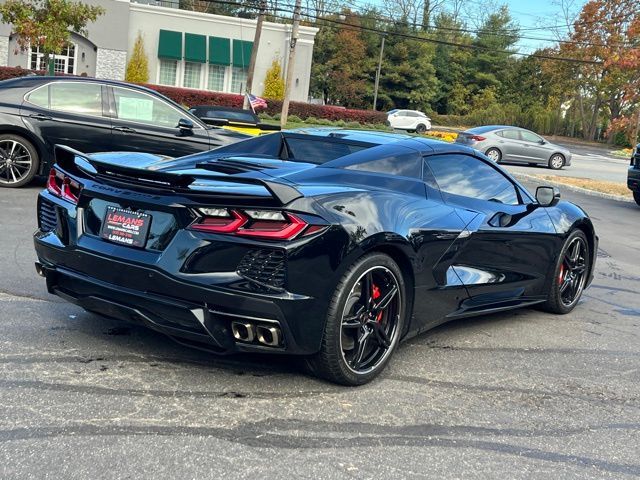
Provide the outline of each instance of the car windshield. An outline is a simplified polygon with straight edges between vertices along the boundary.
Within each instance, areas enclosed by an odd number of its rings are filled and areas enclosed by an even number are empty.
[[[200,113],[204,118],[217,118],[243,122],[254,123],[258,122],[253,113],[249,112],[241,111],[235,111],[219,110],[211,109],[204,112],[200,112],[196,111],[196,113]]]

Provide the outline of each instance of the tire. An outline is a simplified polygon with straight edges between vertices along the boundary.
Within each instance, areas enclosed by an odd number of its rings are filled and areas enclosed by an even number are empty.
[[[497,148],[493,147],[486,150],[485,154],[488,158],[496,163],[498,163],[501,161],[502,155],[501,151]]]
[[[551,156],[551,157],[548,164],[549,168],[554,170],[558,170],[563,168],[565,162],[565,158],[563,155],[559,154],[555,154]]]
[[[408,315],[407,291],[400,267],[388,256],[381,253],[371,253],[360,258],[349,268],[337,284],[328,309],[327,318],[320,351],[306,360],[309,370],[315,375],[335,383],[350,386],[362,385],[372,380],[384,369],[396,349]],[[371,313],[365,307],[363,298],[369,298],[371,303],[376,304],[375,299],[380,298],[379,303],[391,295],[395,281],[396,291],[385,309],[377,313]],[[362,293],[366,285],[372,285],[372,295],[363,297]],[[380,328],[384,331],[384,339],[379,335],[373,327]],[[371,352],[367,354],[366,348],[370,348]]]
[[[40,161],[38,153],[33,144],[21,136],[13,134],[2,134],[0,137],[0,187],[11,188],[18,188],[30,183],[39,170]]]
[[[585,235],[581,230],[575,229],[568,237],[564,244],[556,263],[553,277],[547,282],[547,299],[545,303],[541,305],[542,309],[552,313],[561,314],[566,314],[572,311],[578,303],[586,285],[589,273],[589,267],[588,263],[590,258],[589,244]],[[566,263],[565,258],[571,248],[573,248],[575,242],[581,242],[583,249],[581,255],[584,268],[578,281],[577,286],[577,292],[572,300],[568,302],[563,298],[562,287],[571,274],[570,268]]]
[[[633,193],[633,197],[638,206],[640,206],[640,191],[634,191]]]
[[[427,130],[426,125],[422,124],[418,124],[416,128],[416,133],[420,134],[424,134]]]

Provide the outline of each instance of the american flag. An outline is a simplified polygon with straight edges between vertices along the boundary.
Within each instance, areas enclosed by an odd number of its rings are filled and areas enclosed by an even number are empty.
[[[267,108],[267,103],[264,99],[251,94],[247,93],[247,97],[250,105],[254,113],[256,108]]]

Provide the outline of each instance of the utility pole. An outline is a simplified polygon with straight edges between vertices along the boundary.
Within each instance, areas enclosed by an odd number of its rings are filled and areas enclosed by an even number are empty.
[[[246,89],[246,93],[252,93],[252,89],[255,67],[260,41],[263,23],[265,18],[267,5],[266,0],[260,0],[259,11],[254,38],[253,47],[251,53],[249,66],[247,74]],[[246,94],[243,101],[243,109],[249,109],[249,102]]]
[[[299,29],[301,5],[301,0],[296,0],[294,10],[293,24],[292,29],[286,75],[285,90],[281,113],[281,128],[285,128],[287,121],[290,99],[291,89],[293,77],[296,45],[299,34]]]
[[[638,140],[638,136],[640,132],[640,106],[639,106],[636,125],[634,131],[632,139],[632,148],[635,148],[636,144]]]
[[[381,72],[381,66],[383,58],[383,54],[385,42],[385,35],[383,34],[381,39],[381,43],[379,59],[375,80],[374,91],[373,110],[377,110],[377,100],[379,84],[379,80]]]

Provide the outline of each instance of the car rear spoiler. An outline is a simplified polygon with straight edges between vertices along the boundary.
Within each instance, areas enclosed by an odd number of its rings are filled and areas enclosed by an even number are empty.
[[[283,206],[304,195],[296,188],[267,175],[263,172],[251,172],[255,175],[260,174],[261,178],[235,175],[217,175],[213,174],[197,175],[189,175],[169,173],[161,171],[117,165],[106,162],[64,145],[54,145],[54,152],[55,163],[70,173],[77,173],[94,179],[111,181],[118,184],[157,190],[172,190],[184,193],[198,193],[198,183],[204,181],[219,182],[261,186],[278,202]],[[200,163],[195,166],[203,170],[208,170],[206,163]]]

